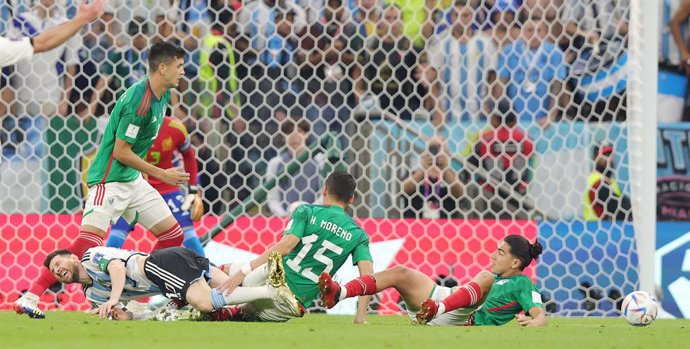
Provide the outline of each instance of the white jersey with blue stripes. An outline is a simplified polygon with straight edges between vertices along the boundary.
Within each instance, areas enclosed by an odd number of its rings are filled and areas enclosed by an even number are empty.
[[[106,247],[95,247],[86,251],[83,256],[81,262],[87,273],[92,280],[92,284],[83,286],[85,295],[88,300],[96,304],[100,304],[108,301],[112,291],[112,281],[107,269],[111,260],[120,260],[126,265],[126,276],[125,283],[120,300],[127,301],[160,294],[160,289],[152,282],[148,279],[144,273],[139,271],[144,269],[139,267],[136,258],[130,258],[139,255],[149,256],[145,253]]]
[[[455,121],[480,120],[483,116],[481,107],[489,93],[489,74],[496,71],[498,51],[491,38],[482,32],[476,32],[469,38],[460,39],[453,36],[451,28],[432,42],[429,51],[429,62],[438,72],[442,87],[440,98],[447,116]]]

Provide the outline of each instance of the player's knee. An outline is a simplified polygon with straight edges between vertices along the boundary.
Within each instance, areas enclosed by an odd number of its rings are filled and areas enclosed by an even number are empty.
[[[202,312],[204,312],[208,313],[213,311],[214,309],[210,299],[200,299],[196,300],[188,300],[189,305],[198,310]]]
[[[394,275],[397,280],[404,280],[408,279],[411,275],[412,271],[407,267],[402,265],[398,265],[390,269],[393,275]]]

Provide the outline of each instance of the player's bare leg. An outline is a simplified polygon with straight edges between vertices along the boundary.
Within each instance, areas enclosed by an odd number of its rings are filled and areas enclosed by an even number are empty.
[[[431,279],[419,271],[413,270],[404,266],[397,266],[372,275],[366,275],[355,279],[341,286],[331,279],[330,275],[323,273],[319,280],[319,287],[321,291],[323,301],[328,308],[331,308],[341,300],[357,296],[372,295],[388,288],[395,288],[412,311],[417,310],[423,301],[428,298],[434,288],[435,284]]]

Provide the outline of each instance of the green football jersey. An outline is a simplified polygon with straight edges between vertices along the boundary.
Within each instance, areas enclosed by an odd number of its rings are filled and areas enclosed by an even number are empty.
[[[494,282],[490,292],[482,306],[475,314],[475,325],[479,326],[488,325],[499,326],[511,321],[515,315],[523,311],[528,314],[529,309],[542,306],[541,296],[536,287],[528,277],[524,275],[515,275],[510,277],[503,277],[497,276]]]
[[[140,172],[121,163],[113,158],[113,152],[116,139],[119,138],[132,145],[132,151],[138,156],[143,159],[156,138],[164,119],[164,115],[170,99],[170,90],[165,92],[160,99],[156,98],[150,87],[148,77],[132,85],[118,100],[113,110],[102,138],[100,147],[94,161],[88,171],[87,184],[90,186],[98,183],[117,182],[129,182],[138,178]]]
[[[335,206],[326,206],[305,204],[298,207],[293,213],[284,234],[293,234],[302,240],[290,253],[283,257],[288,285],[301,303],[306,307],[310,306],[319,293],[317,282],[320,275],[323,271],[334,275],[346,261],[350,254],[354,265],[361,261],[372,261],[369,249],[369,237],[342,208]]]

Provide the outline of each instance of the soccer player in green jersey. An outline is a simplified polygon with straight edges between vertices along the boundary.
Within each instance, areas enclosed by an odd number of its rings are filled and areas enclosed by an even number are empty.
[[[162,169],[150,164],[143,159],[159,132],[170,98],[170,89],[177,86],[184,73],[183,66],[184,50],[170,43],[162,42],[153,45],[150,49],[148,58],[149,70],[147,77],[131,86],[118,100],[111,114],[96,157],[88,173],[87,182],[89,188],[78,238],[66,249],[80,258],[88,249],[102,244],[102,239],[111,223],[122,217],[129,222],[137,221],[157,236],[158,242],[153,250],[181,245],[183,238],[183,232],[160,194],[142,177],[142,173],[153,176],[171,185],[180,186],[189,179],[189,174],[180,172],[180,168]],[[15,311],[19,314],[26,314],[33,318],[44,318],[45,314],[38,307],[39,296],[56,281],[48,269],[44,268],[39,278],[25,294],[15,302]]]
[[[232,277],[218,289],[229,293],[238,285],[255,286],[259,284],[269,282],[275,286],[283,283],[295,297],[293,304],[288,304],[284,307],[274,307],[272,301],[267,304],[253,302],[244,308],[245,316],[262,321],[284,321],[304,315],[304,308],[310,306],[319,293],[318,276],[323,272],[335,274],[351,254],[353,264],[357,265],[361,276],[373,274],[373,266],[369,248],[369,238],[365,231],[345,212],[345,208],[353,202],[356,184],[354,179],[350,174],[343,172],[333,172],[326,180],[324,191],[324,205],[303,204],[294,211],[281,240],[256,259],[246,264],[229,266],[228,273]],[[284,277],[280,277],[276,280],[268,280],[266,269],[259,267],[276,257],[282,256],[282,263],[277,263],[284,268]],[[361,297],[354,322],[363,324],[370,296]]]
[[[343,299],[355,296],[371,295],[392,287],[398,290],[408,307],[409,316],[418,323],[433,325],[471,325],[475,326],[502,325],[515,318],[521,326],[546,326],[546,319],[540,295],[536,287],[522,271],[542,253],[542,245],[538,242],[532,244],[520,235],[509,235],[500,242],[496,250],[491,256],[491,272],[483,271],[476,275],[469,283],[453,289],[436,285],[430,278],[418,271],[402,266],[397,266],[382,272],[358,278],[342,286],[332,280],[328,273],[323,273],[320,278],[319,286],[325,305],[330,308]],[[528,316],[519,314],[524,311]]]

